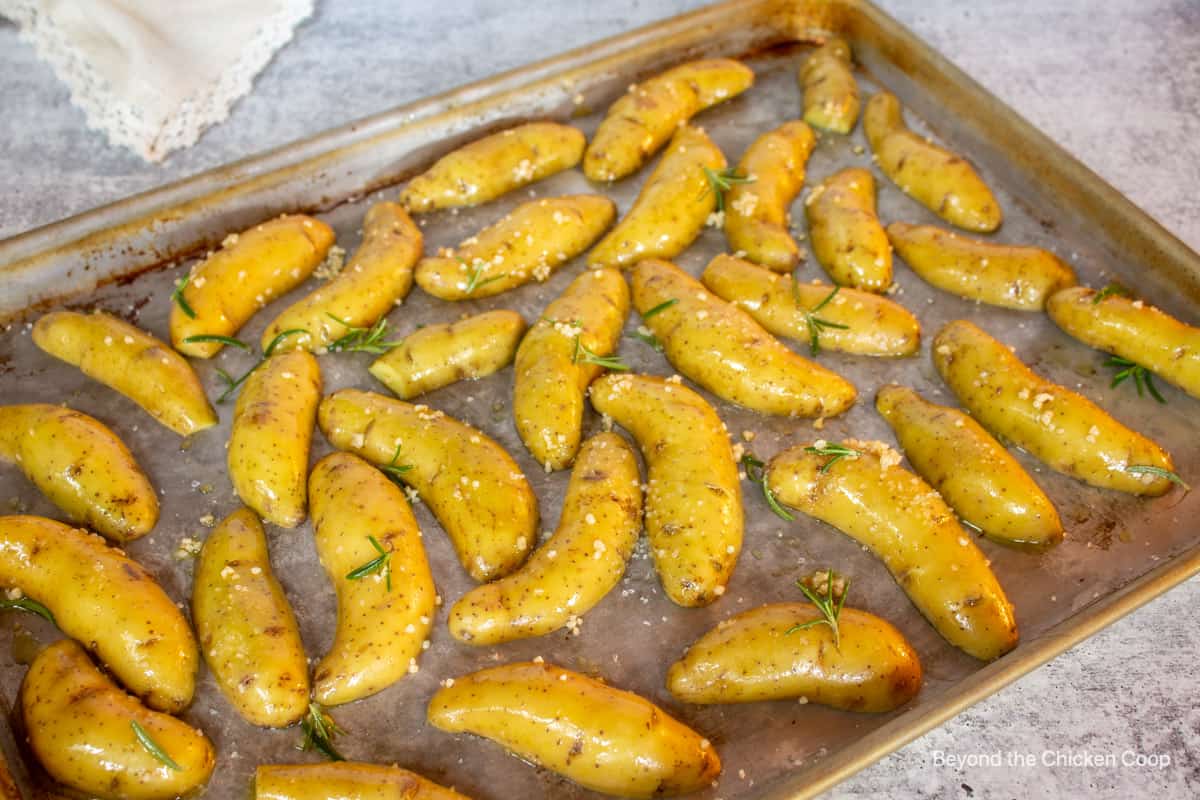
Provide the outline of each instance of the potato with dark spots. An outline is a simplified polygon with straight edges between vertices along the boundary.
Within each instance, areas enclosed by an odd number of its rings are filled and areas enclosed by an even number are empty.
[[[817,128],[841,134],[848,134],[854,129],[860,109],[859,90],[853,72],[851,46],[841,37],[831,37],[805,58],[800,68],[798,76],[803,93],[804,121]]]
[[[810,241],[818,262],[838,285],[879,293],[885,292],[892,285],[892,252],[886,233],[876,214],[874,179],[869,171],[859,168],[846,168],[828,177],[812,190],[804,202],[810,230]]]
[[[341,761],[341,762],[288,765],[258,765],[255,773],[255,800],[330,800],[334,798],[360,800],[470,800],[462,794],[439,785],[417,774],[396,766]]]

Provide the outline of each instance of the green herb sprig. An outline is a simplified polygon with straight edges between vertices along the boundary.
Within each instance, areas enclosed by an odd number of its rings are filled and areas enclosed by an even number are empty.
[[[820,447],[812,445],[805,447],[805,452],[824,456],[833,456],[820,469],[820,473],[827,473],[834,464],[845,458],[859,458],[864,453],[860,451],[835,442],[836,443],[823,443]]]
[[[574,350],[572,356],[572,363],[581,363],[594,364],[613,371],[629,371],[630,367],[622,361],[617,355],[603,356],[596,353],[581,342],[581,334],[576,334],[574,338]]]
[[[1098,304],[1105,299],[1111,296],[1131,297],[1132,293],[1129,289],[1117,283],[1111,283],[1106,285],[1093,296],[1092,301],[1093,305]]]
[[[329,352],[365,352],[375,354],[383,354],[400,345],[402,340],[385,340],[389,324],[386,318],[380,318],[375,324],[368,328],[354,325],[345,320],[327,312],[327,316],[343,326],[346,330],[345,334],[332,342],[326,347]]]
[[[373,559],[352,570],[345,576],[347,580],[357,581],[376,573],[381,573],[385,580],[387,591],[391,592],[392,586],[390,564],[392,553],[384,549],[377,539],[372,535],[368,535],[369,542],[379,555]]]
[[[53,614],[46,606],[39,602],[28,597],[22,597],[18,599],[12,599],[4,598],[0,599],[0,609],[13,609],[20,610],[36,614],[40,616],[53,624],[57,624]]]
[[[719,170],[715,170],[708,167],[702,167],[707,185],[700,198],[706,197],[710,192],[716,195],[716,210],[722,213],[725,209],[725,194],[735,185],[753,183],[756,179],[752,176],[747,176],[739,173],[736,168],[727,168]]]
[[[238,390],[255,371],[272,356],[279,345],[289,336],[308,333],[303,329],[290,329],[281,332],[272,339],[265,350],[260,360],[239,377],[235,378],[226,371],[220,368],[216,368],[216,372],[226,384],[226,390],[215,400],[218,404],[222,403]],[[188,337],[184,339],[184,343],[195,343],[209,341],[219,341],[224,344],[231,345],[250,352],[250,346],[239,340],[229,337],[203,334]]]
[[[641,315],[643,320],[647,320],[677,304],[679,302],[678,298],[671,298],[654,306]]]
[[[346,733],[319,704],[312,702],[309,706],[309,712],[300,724],[304,737],[297,749],[304,751],[313,750],[318,752],[330,761],[345,761],[344,756],[335,748],[333,741],[336,736]]]
[[[1144,392],[1148,392],[1159,404],[1167,404],[1166,400],[1161,394],[1153,381],[1153,374],[1144,367],[1120,356],[1110,355],[1103,365],[1117,370],[1110,384],[1111,389],[1132,378],[1139,397],[1144,396]]]
[[[486,278],[482,278],[483,273],[488,266],[486,262],[479,262],[472,266],[461,258],[456,259],[462,264],[467,267],[469,271],[468,280],[465,290],[466,295],[472,295],[477,289],[507,277],[508,273],[500,273]]]
[[[402,446],[398,445],[389,463],[378,467],[391,479],[397,483],[401,483],[403,479],[400,477],[405,473],[412,470],[415,467],[411,464],[399,464],[398,461]]]
[[[1182,488],[1186,491],[1190,492],[1191,488],[1178,474],[1170,470],[1160,467],[1152,465],[1127,465],[1123,471],[1133,474],[1147,474],[1166,479]]]
[[[836,649],[840,650],[840,632],[839,619],[850,585],[849,579],[844,579],[841,595],[835,599],[833,587],[836,574],[833,569],[826,570],[827,578],[824,596],[810,588],[803,580],[797,580],[796,585],[806,597],[812,603],[821,611],[823,617],[792,626],[785,633],[790,635],[795,632],[819,625],[828,625],[832,631]]]
[[[653,333],[644,333],[635,330],[631,335],[634,338],[652,347],[657,351],[661,352],[663,351],[663,347],[661,343]]]
[[[144,749],[156,759],[173,771],[182,771],[182,767],[176,762],[154,740],[141,724],[136,721],[131,721],[130,724],[135,736]]]
[[[831,321],[817,316],[818,312],[828,305],[838,294],[841,287],[837,286],[825,297],[810,309],[805,308],[800,296],[799,289],[800,282],[797,276],[793,276],[792,283],[793,298],[804,316],[809,335],[810,352],[814,357],[820,353],[820,336],[822,331],[826,329],[835,329],[844,330],[849,329],[848,325]]]
[[[741,460],[741,464],[745,470],[747,478],[760,486],[764,497],[771,511],[785,521],[794,521],[795,517],[777,501],[769,485],[766,472],[766,465],[752,454],[745,454]]]
[[[183,291],[191,280],[191,275],[189,274],[175,284],[174,288],[170,296],[172,301],[179,306],[180,310],[187,316],[193,320],[197,317],[196,313],[188,303],[184,297]]]

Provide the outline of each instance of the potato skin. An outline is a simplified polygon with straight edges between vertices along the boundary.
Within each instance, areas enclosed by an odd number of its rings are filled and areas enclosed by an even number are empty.
[[[197,316],[191,318],[176,301],[172,306],[169,325],[173,345],[180,353],[197,358],[211,358],[225,345],[218,342],[186,342],[189,337],[202,334],[232,336],[263,306],[302,283],[324,259],[335,240],[334,230],[322,221],[305,215],[285,215],[260,224],[226,240],[221,249],[193,268],[181,295]]]
[[[598,378],[589,389],[592,405],[631,433],[638,443],[647,465],[645,525],[657,571],[668,598],[683,607],[707,606],[723,594],[737,561],[743,539],[743,509],[737,466],[722,421],[704,398],[676,381],[646,375],[610,374]]]
[[[636,171],[675,134],[676,130],[697,113],[743,92],[753,84],[754,72],[742,63],[729,59],[709,59],[684,63],[634,86],[611,106],[584,154],[583,172],[592,181],[615,181]]]
[[[112,800],[167,800],[192,792],[207,783],[215,764],[214,748],[202,732],[169,715],[148,710],[98,670],[78,643],[66,638],[46,647],[33,661],[21,684],[20,703],[28,744],[40,763],[55,780],[87,795]],[[131,723],[137,722],[160,748],[182,769],[176,771],[161,762],[139,742]]]
[[[467,732],[489,738],[526,760],[564,776],[587,789],[624,797],[646,798],[684,794],[707,787],[721,772],[720,758],[706,739],[641,696],[611,687],[586,676],[546,663],[525,662],[498,666],[458,678],[432,696],[427,713],[429,723],[446,732]]]
[[[204,658],[223,694],[243,718],[254,725],[284,728],[299,721],[307,711],[310,689],[306,656],[293,610],[271,568],[266,537],[258,517],[245,506],[226,517],[206,538],[195,569],[192,598],[192,615]]]
[[[1013,457],[973,418],[959,410],[930,403],[910,388],[892,384],[881,387],[876,397],[876,409],[892,428],[906,456],[918,473],[932,485],[961,518],[978,528],[990,539],[1001,543],[1040,549],[1056,544],[1063,538],[1063,528],[1057,511],[1047,496]]]
[[[441,299],[453,301],[491,297],[526,284],[532,280],[545,281],[555,271],[593,244],[612,224],[616,215],[616,205],[601,195],[582,194],[533,200],[523,203],[503,218],[461,243],[457,248],[422,259],[416,270],[416,281],[425,292]],[[468,291],[471,274],[479,268],[475,289]]]
[[[337,276],[287,308],[266,328],[260,344],[264,352],[279,334],[288,330],[304,330],[308,335],[289,335],[276,344],[275,352],[303,349],[320,352],[348,332],[339,319],[353,326],[369,328],[405,298],[412,287],[414,267],[421,255],[424,236],[401,205],[391,202],[380,202],[371,206],[364,218],[362,243]]]
[[[652,259],[639,262],[632,274],[634,307],[642,314],[669,300],[678,301],[644,321],[660,342],[669,361],[686,376],[722,398],[763,413],[804,417],[834,416],[851,407],[857,395],[854,386],[835,373],[793,352],[760,327],[746,312],[713,296],[703,285],[671,263]]]
[[[798,74],[803,94],[804,121],[817,128],[842,134],[849,134],[855,126],[860,109],[859,91],[853,72],[851,48],[845,40],[838,37],[830,37],[804,60]]]
[[[699,236],[709,216],[716,208],[716,196],[709,186],[703,168],[720,170],[727,166],[724,155],[702,130],[686,125],[679,127],[666,151],[642,188],[629,211],[588,255],[588,266],[626,268],[645,258],[671,258],[683,251]]]
[[[151,531],[159,518],[159,505],[154,488],[124,443],[100,421],[72,409],[46,404],[0,406],[0,460],[16,464],[33,483],[74,522],[84,525],[117,542],[133,541]]]
[[[743,260],[721,253],[711,261],[701,276],[701,280],[710,291],[732,305],[746,312],[770,333],[808,343],[811,338],[805,312],[814,308],[829,296],[835,287],[817,282],[793,285],[794,277],[774,273]],[[841,288],[831,301],[819,311],[819,317],[847,328],[823,328],[818,335],[821,350],[885,357],[900,357],[915,354],[920,347],[920,325],[916,317],[901,305],[879,295],[850,288]]]
[[[806,199],[805,206],[813,252],[823,268],[837,284],[877,293],[885,292],[892,284],[892,252],[886,233],[876,214],[874,178],[869,171],[859,168],[846,168],[828,177],[812,190]]]
[[[49,608],[62,632],[86,645],[126,688],[154,709],[174,713],[185,709],[192,699],[198,658],[196,641],[181,611],[141,565],[105,544],[99,536],[42,517],[15,515],[0,517],[0,586],[14,587]]]
[[[777,603],[748,610],[720,623],[690,646],[683,658],[669,668],[666,687],[682,702],[706,704],[742,703],[803,697],[809,701],[848,711],[886,712],[904,705],[916,695],[922,683],[922,669],[915,651],[899,631],[878,616],[844,606],[839,615],[840,648],[835,648],[832,630],[824,624],[790,632],[794,626],[824,618],[814,605],[807,603]]]
[[[497,581],[474,588],[458,600],[450,610],[448,628],[457,640],[480,646],[547,634],[563,626],[570,618],[584,615],[620,582],[641,531],[642,493],[636,455],[622,437],[612,432],[595,435],[583,444],[567,488],[559,523],[554,535],[535,551],[521,569]]]
[[[1072,269],[1051,252],[1039,248],[1010,245],[975,239],[930,225],[912,225],[897,222],[887,226],[887,234],[897,254],[923,279],[937,288],[965,298],[993,305],[1020,310],[1041,311],[1051,294],[1062,288],[1075,285],[1077,279]]]
[[[317,406],[321,397],[322,379],[316,358],[305,350],[272,355],[249,376],[237,399],[228,450],[228,472],[234,487],[242,501],[269,522],[285,528],[293,528],[302,523],[306,515],[306,484],[311,443]]]
[[[752,183],[735,183],[726,194],[724,230],[731,249],[744,252],[747,259],[779,272],[790,272],[800,262],[800,249],[788,230],[788,213],[792,202],[804,185],[806,164],[815,144],[815,136],[807,125],[799,121],[790,121],[761,136],[747,149],[737,167],[738,175],[755,177]]]
[[[464,568],[478,582],[492,581],[515,570],[525,559],[537,539],[538,512],[537,499],[518,465],[498,443],[474,428],[426,406],[413,405],[378,394],[347,389],[325,397],[318,411],[319,426],[335,448],[351,452],[377,465],[390,463],[400,447],[398,464],[414,467],[399,476],[426,502],[450,538]]]
[[[290,765],[258,765],[255,775],[255,800],[330,800],[334,798],[353,798],[357,800],[470,800],[463,795],[430,781],[417,774],[399,767],[356,762],[334,762]]]
[[[1080,287],[1061,290],[1050,297],[1046,305],[1046,311],[1054,322],[1067,334],[1090,346],[1110,352],[1143,366],[1195,397],[1200,398],[1200,328],[1185,324],[1162,311],[1141,301],[1117,295],[1110,295],[1095,303],[1095,290]]]
[[[1166,477],[1125,472],[1126,465],[1149,465],[1173,471],[1171,456],[1153,441],[1120,423],[1101,408],[1079,394],[1043,378],[1032,371],[1003,344],[970,322],[959,320],[946,324],[933,340],[933,361],[939,373],[971,415],[1000,440],[1018,446],[1056,470],[1095,486],[1141,495],[1160,496],[1172,487]]]
[[[202,384],[187,361],[163,342],[136,327],[105,313],[84,314],[70,311],[59,311],[44,315],[35,323],[32,333],[33,342],[45,352],[80,369],[84,374],[106,385],[139,405],[159,422],[183,437],[216,425],[217,417],[204,392]]]
[[[313,697],[324,706],[340,705],[374,694],[404,677],[417,662],[430,631],[435,610],[436,590],[426,557],[418,525],[401,490],[382,473],[362,459],[346,453],[333,453],[315,464],[309,486],[318,558],[335,587],[338,599],[338,619],[334,642],[314,670]],[[368,537],[373,536],[389,555],[390,589],[382,569],[355,581],[348,574],[380,556]]]
[[[1002,212],[998,202],[985,182],[965,159],[933,143],[911,131],[904,122],[901,105],[894,95],[886,91],[873,95],[868,102],[863,119],[864,131],[880,169],[903,191],[950,223],[964,230],[986,233],[996,230],[1002,224]]]
[[[572,126],[550,122],[533,122],[516,126],[476,140],[443,156],[425,172],[413,178],[400,195],[400,201],[410,212],[421,213],[447,208],[481,205],[509,192],[575,166],[582,158],[586,142],[584,134]]]
[[[525,445],[538,462],[551,470],[566,469],[575,458],[580,446],[586,388],[604,369],[596,364],[575,360],[575,332],[577,326],[580,343],[601,356],[612,355],[617,349],[629,308],[629,290],[625,279],[615,269],[586,270],[570,284],[559,297],[550,303],[522,340],[516,354],[514,368],[513,410],[515,426]]]
[[[1013,608],[984,556],[937,493],[915,475],[898,466],[899,455],[880,443],[845,440],[844,444],[861,452],[860,457],[841,459],[826,472],[821,472],[829,457],[805,452],[806,444],[797,445],[775,456],[768,466],[766,478],[778,501],[837,528],[879,557],[921,613],[949,643],[980,660],[993,660],[1017,646],[1018,634]]]

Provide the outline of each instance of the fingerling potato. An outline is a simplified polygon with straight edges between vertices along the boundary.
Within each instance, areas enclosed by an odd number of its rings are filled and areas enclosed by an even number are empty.
[[[845,40],[838,37],[831,37],[809,55],[803,62],[798,75],[803,93],[804,121],[815,127],[841,134],[848,134],[853,130],[860,110],[859,91],[853,72],[851,48]]]
[[[707,787],[721,773],[720,759],[709,741],[644,698],[548,663],[525,662],[493,667],[458,678],[434,694],[427,710],[428,722],[441,730],[453,733],[466,732],[489,738],[525,760],[555,772],[590,790],[625,797],[646,798],[684,794]]]
[[[334,798],[361,800],[469,800],[465,796],[399,767],[344,761],[340,762],[290,765],[258,765],[255,774],[255,800],[330,800]]]
[[[46,404],[0,405],[0,461],[16,464],[29,479],[72,521],[86,526],[117,542],[133,541],[151,531],[159,518],[159,506],[154,488],[124,443],[105,425],[92,417],[68,408]]]
[[[461,243],[459,247],[421,260],[416,269],[416,281],[425,292],[444,300],[481,299],[511,290],[534,280],[544,282],[559,268],[592,245],[612,224],[617,210],[612,201],[600,195],[583,194],[528,201],[519,206],[499,221]]]
[[[199,379],[186,360],[160,340],[123,321],[102,312],[88,314],[66,311],[45,314],[33,325],[32,336],[34,343],[45,352],[80,369],[83,373],[127,397],[164,425],[183,437],[216,425],[217,417],[205,394]]]
[[[946,324],[933,340],[933,361],[939,373],[971,415],[1003,442],[1020,447],[1055,470],[1095,486],[1141,495],[1160,496],[1170,489],[1172,481],[1154,471],[1174,469],[1170,455],[1156,443],[1125,426],[1083,396],[1034,373],[1003,344],[970,322],[959,320]]]
[[[838,285],[879,293],[885,292],[892,284],[892,252],[886,233],[876,214],[874,178],[868,170],[848,167],[828,177],[812,190],[806,199],[805,206],[813,251],[820,264]]]

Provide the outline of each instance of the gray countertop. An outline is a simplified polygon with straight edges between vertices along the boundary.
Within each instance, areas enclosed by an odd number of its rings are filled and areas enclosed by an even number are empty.
[[[70,105],[66,90],[6,21],[0,24],[0,238],[315,132],[700,5],[689,0],[615,0],[545,4],[542,11],[501,0],[446,0],[440,3],[327,0],[260,77],[252,94],[237,103],[228,122],[206,133],[196,147],[151,166],[84,127],[83,114]],[[1200,601],[1200,579],[1195,578],[836,788],[835,797],[1200,797],[1200,707],[1195,703],[1200,647],[1193,620]],[[881,5],[1141,206],[1194,249],[1200,249],[1200,9],[1196,0],[997,0],[983,5],[943,0],[880,0]],[[1137,754],[1160,757],[1154,764],[1105,766],[1085,763],[1084,754],[1134,760]],[[1034,753],[1035,766],[990,766],[983,756]],[[1044,753],[1075,759],[1057,766],[1042,763]],[[961,767],[958,758],[983,762]]]

